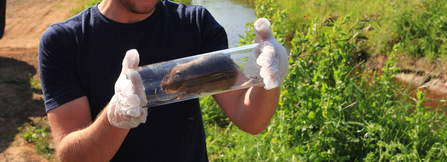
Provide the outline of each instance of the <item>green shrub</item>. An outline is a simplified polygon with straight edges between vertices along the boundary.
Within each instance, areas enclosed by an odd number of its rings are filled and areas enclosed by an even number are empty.
[[[423,91],[417,91],[416,102],[408,102],[409,95],[397,96],[407,91],[392,80],[398,69],[394,64],[394,56],[401,46],[397,45],[388,53],[389,58],[384,68],[373,71],[369,71],[354,59],[360,50],[365,47],[370,31],[375,28],[380,28],[373,17],[362,17],[354,20],[350,14],[342,18],[328,17],[320,19],[315,19],[305,26],[310,27],[304,31],[296,31],[291,42],[292,46],[289,62],[290,66],[289,73],[283,85],[278,109],[270,124],[265,131],[256,136],[248,134],[234,127],[231,123],[225,126],[220,126],[214,121],[210,120],[205,122],[207,137],[207,147],[211,161],[246,161],[250,160],[259,161],[420,161],[424,160],[440,161],[447,158],[447,130],[444,126],[446,108],[440,108],[435,111],[427,111],[423,104],[426,100]],[[271,1],[258,2],[259,15],[270,16],[281,13],[277,10],[259,6],[264,4],[275,3]],[[282,29],[280,25],[272,29],[277,33]],[[249,33],[244,39],[251,39],[254,33]],[[265,14],[267,9],[273,11]],[[205,116],[207,111],[202,111]]]
[[[447,35],[447,5],[444,1],[436,0],[426,0],[415,4],[412,8],[409,8],[400,12],[398,16],[395,16],[394,21],[395,25],[394,29],[395,33],[393,33],[389,41],[389,46],[397,42],[402,42],[403,47],[400,52],[419,58],[424,57],[428,59],[435,59],[440,57],[444,57],[447,53],[446,37]]]
[[[260,18],[265,18],[269,20],[271,24],[272,32],[275,37],[281,44],[285,45],[286,41],[286,38],[290,31],[289,30],[288,24],[290,24],[287,20],[287,16],[288,12],[285,10],[280,10],[276,4],[273,0],[267,0],[265,1],[256,1],[256,5],[257,19]],[[251,23],[246,23],[247,30],[245,31],[245,35],[240,35],[241,38],[239,42],[240,45],[245,45],[252,44],[254,39],[255,39],[254,26],[254,22],[249,22]]]
[[[217,103],[213,98],[212,96],[208,96],[200,98],[200,102],[202,113],[202,117],[205,124],[215,124],[220,127],[226,127],[229,123],[230,125],[230,121],[223,111],[222,111]]]
[[[36,146],[37,152],[42,155],[48,157],[54,152],[54,146],[50,139],[51,134],[49,129],[48,128],[47,130],[48,126],[40,122],[36,121],[28,123],[26,123],[18,128],[22,137],[28,142],[30,143],[34,143]]]

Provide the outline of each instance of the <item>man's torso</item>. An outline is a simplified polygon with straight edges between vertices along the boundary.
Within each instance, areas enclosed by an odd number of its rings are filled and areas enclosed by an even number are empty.
[[[227,48],[226,34],[221,26],[216,23],[204,8],[180,5],[166,1],[162,1],[150,17],[140,22],[132,24],[121,24],[108,19],[100,13],[96,6],[91,7],[78,15],[66,21],[51,26],[52,31],[59,34],[51,37],[59,38],[62,42],[57,43],[59,47],[50,47],[49,43],[42,43],[39,52],[41,62],[60,62],[49,67],[41,67],[42,82],[50,87],[53,83],[59,87],[44,89],[46,100],[47,111],[70,99],[75,99],[77,95],[84,95],[88,97],[92,115],[92,120],[107,105],[114,93],[114,84],[120,73],[122,60],[127,50],[136,48],[140,54],[140,65],[145,65],[212,51]],[[139,161],[156,160],[173,160],[177,161],[192,160],[206,160],[205,136],[198,99],[176,103],[157,107],[149,108],[147,122],[131,130],[113,160]],[[71,77],[63,77],[67,73],[62,73],[56,81],[52,79],[58,73],[57,68],[69,71]],[[65,93],[77,94],[70,95]]]

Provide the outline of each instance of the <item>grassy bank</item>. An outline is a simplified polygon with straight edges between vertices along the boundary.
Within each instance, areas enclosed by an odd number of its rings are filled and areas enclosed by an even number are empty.
[[[429,60],[437,59],[441,59],[445,60],[447,55],[447,48],[445,36],[447,36],[447,4],[440,0],[390,0],[379,0],[375,1],[361,0],[354,1],[352,0],[333,0],[329,1],[317,0],[277,0],[278,7],[289,11],[288,21],[291,29],[299,29],[300,32],[306,32],[307,24],[315,18],[327,18],[331,15],[334,17],[342,17],[349,14],[354,18],[359,20],[365,17],[373,17],[377,20],[371,25],[377,30],[368,34],[368,53],[373,54],[384,54],[392,50],[394,44],[400,43],[401,47],[398,53],[402,53],[419,58],[423,57]]]
[[[381,34],[386,26],[383,19],[373,16],[364,16],[363,13],[350,12],[346,14],[340,12],[337,18],[318,15],[301,16],[295,16],[302,11],[292,14],[280,9],[280,5],[294,6],[298,1],[262,1],[257,3],[256,9],[258,17],[266,17],[271,21],[275,36],[283,43],[290,38],[291,48],[289,74],[282,88],[280,105],[276,114],[267,129],[256,137],[243,132],[233,125],[223,114],[210,97],[201,99],[206,128],[209,157],[211,161],[387,161],[441,161],[447,158],[447,143],[445,123],[445,107],[430,112],[422,105],[426,101],[425,94],[419,90],[414,102],[407,102],[409,96],[400,97],[396,94],[407,94],[403,88],[391,80],[398,69],[394,64],[393,56],[410,48],[405,41],[388,41],[381,50],[377,50],[390,56],[386,66],[376,71],[367,71],[356,58],[362,50],[372,48],[375,39],[384,41],[386,38],[372,38]],[[318,10],[311,7],[300,7],[299,10],[317,11],[325,10],[323,15],[333,12],[329,3],[321,2]],[[241,40],[242,44],[252,42],[254,34],[249,31]],[[378,5],[369,7],[380,9]],[[360,11],[363,9],[352,9]]]

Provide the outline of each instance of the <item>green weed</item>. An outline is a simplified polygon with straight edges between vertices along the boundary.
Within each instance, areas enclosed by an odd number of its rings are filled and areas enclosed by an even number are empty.
[[[395,33],[390,37],[390,44],[398,42],[402,42],[403,47],[401,51],[402,52],[418,58],[424,57],[431,60],[441,57],[445,57],[447,47],[445,38],[447,35],[447,5],[444,1],[434,0],[427,0],[425,1],[415,2],[413,7],[400,11],[399,16],[394,18],[395,25],[394,29]]]
[[[353,17],[359,18],[363,17],[374,16],[378,19],[375,22],[377,31],[369,34],[365,50],[370,54],[385,54],[391,52],[394,44],[401,43],[401,47],[399,53],[407,54],[418,58],[423,57],[430,59],[447,58],[446,51],[446,43],[444,38],[447,32],[446,23],[447,12],[446,5],[442,0],[420,0],[416,1],[404,0],[399,1],[395,0],[380,0],[376,1],[362,0],[333,0],[329,1],[315,0],[280,0],[275,2],[278,7],[289,12],[287,16],[289,22],[284,29],[290,30],[286,38],[288,39],[294,35],[294,31],[307,33],[308,26],[313,19],[324,17],[328,15],[345,15],[349,14]],[[345,27],[348,27],[353,24],[349,24]],[[259,0],[264,2],[269,0]]]
[[[11,84],[19,84],[23,82],[18,78],[10,76],[11,77],[7,77],[4,81],[6,82],[4,83]]]
[[[30,72],[29,74],[28,81],[31,87],[31,89],[36,90],[40,90],[42,89],[40,81],[40,79],[34,79],[32,75],[31,74]]]
[[[256,6],[257,18],[264,18],[268,19],[271,23],[272,32],[276,39],[277,38],[279,39],[278,40],[281,44],[285,44],[287,35],[290,31],[288,26],[287,16],[288,13],[287,10],[280,10],[276,4],[273,0],[268,0],[266,1],[256,1]],[[245,45],[252,44],[255,37],[256,36],[254,32],[253,33],[254,28],[253,26],[254,22],[249,22],[251,23],[246,23],[247,31],[246,29],[245,35],[240,35],[241,38],[239,42],[240,45]]]
[[[48,157],[54,152],[54,148],[53,144],[50,140],[50,138],[51,134],[49,128],[48,130],[48,125],[46,125],[37,121],[33,121],[35,122],[26,123],[20,127],[18,129],[22,137],[29,143],[34,143],[36,146],[37,152],[42,155]]]
[[[20,86],[20,90],[24,91],[25,90],[31,86],[31,88],[37,90],[41,90],[41,84],[39,79],[34,79],[30,72],[27,80],[18,78],[11,76],[7,77],[4,81],[5,83],[10,84],[18,85]]]
[[[235,127],[231,123],[224,125],[218,124],[215,119],[205,121],[205,129],[207,136],[207,147],[210,161],[374,161],[423,161],[427,160],[440,161],[447,158],[447,141],[445,123],[445,108],[440,108],[434,111],[427,111],[423,104],[427,99],[422,91],[417,92],[416,102],[407,102],[408,96],[401,97],[397,95],[406,91],[392,80],[398,69],[394,65],[395,61],[394,57],[405,45],[396,45],[388,52],[389,57],[384,68],[373,71],[365,69],[355,57],[367,44],[373,30],[381,27],[376,16],[361,16],[355,20],[351,14],[341,17],[332,15],[307,21],[307,29],[293,32],[292,47],[289,61],[290,65],[289,73],[283,85],[278,109],[270,124],[264,132],[256,136],[245,133]],[[257,2],[258,15],[271,18],[282,13],[278,10],[269,8],[276,2],[270,1]],[[274,31],[279,34],[283,26],[275,26]],[[244,39],[252,39],[253,33],[249,33]],[[210,109],[203,109],[202,113],[206,116]],[[218,110],[214,102],[213,112]],[[319,5],[328,5],[322,0]],[[242,39],[241,43],[250,41]]]
[[[25,80],[11,76],[8,77],[3,81],[8,84],[18,85],[18,87],[20,91],[24,91],[27,90],[28,86],[27,82]]]
[[[220,127],[224,127],[229,124],[230,124],[230,121],[223,111],[220,108],[215,100],[211,96],[201,97],[200,100],[201,108],[203,113],[202,114],[203,121],[207,123],[205,124],[215,124],[219,126]]]

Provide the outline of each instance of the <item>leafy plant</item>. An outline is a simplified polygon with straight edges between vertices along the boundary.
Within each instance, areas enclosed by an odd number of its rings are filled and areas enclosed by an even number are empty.
[[[203,124],[215,124],[220,127],[224,127],[230,124],[230,120],[220,108],[216,101],[214,100],[212,96],[208,96],[200,98],[200,102],[202,113],[203,111],[202,116],[203,120],[205,123]]]
[[[41,84],[39,79],[34,79],[32,75],[31,74],[30,72],[29,74],[28,81],[31,86],[32,89],[40,90],[42,89]]]
[[[10,84],[19,84],[23,82],[18,78],[10,76],[11,77],[7,77],[5,80],[5,83]]]
[[[275,38],[277,38],[280,43],[284,45],[286,41],[285,36],[287,36],[289,32],[290,32],[286,26],[288,26],[287,17],[287,13],[289,13],[285,10],[280,10],[276,4],[273,0],[267,0],[265,1],[256,1],[256,5],[257,19],[261,18],[265,18],[269,20],[271,24],[272,32]],[[255,38],[254,27],[254,22],[249,22],[251,23],[246,23],[247,30],[244,35],[240,35],[241,38],[239,42],[240,45],[245,45],[252,44]],[[282,30],[274,30],[280,28]]]
[[[374,16],[363,16],[358,19],[352,19],[351,15],[340,17],[331,15],[320,19],[313,19],[306,30],[293,32],[292,47],[289,61],[290,65],[289,73],[283,85],[278,109],[270,124],[265,131],[256,136],[249,135],[236,128],[231,123],[225,126],[219,126],[212,120],[206,121],[207,144],[210,161],[246,161],[250,160],[259,161],[415,161],[430,160],[437,161],[447,158],[447,140],[445,136],[447,130],[444,126],[445,116],[445,108],[441,108],[436,111],[427,111],[423,104],[426,100],[424,93],[419,91],[415,102],[407,102],[408,95],[397,96],[405,90],[392,80],[398,69],[394,65],[395,61],[394,57],[403,45],[396,45],[391,51],[385,67],[373,71],[365,69],[355,57],[368,41],[370,31],[380,27]],[[252,35],[242,38],[251,39],[254,33],[248,33]],[[268,4],[266,1],[257,3],[257,5]],[[268,14],[280,14],[274,10]],[[273,30],[282,30],[280,26]],[[202,111],[205,116],[207,111]]]
[[[390,43],[391,44],[398,42],[402,42],[403,47],[401,51],[415,57],[425,57],[429,59],[435,59],[440,57],[440,55],[444,55],[447,51],[446,39],[447,33],[447,4],[442,1],[436,0],[428,0],[415,3],[412,8],[401,11],[399,15],[395,17],[395,32],[391,38]]]
[[[46,124],[36,121],[28,123],[26,123],[18,128],[22,137],[28,142],[30,143],[34,143],[36,146],[37,152],[40,154],[48,157],[49,156],[54,152],[54,148],[53,144],[50,140],[51,133]]]

